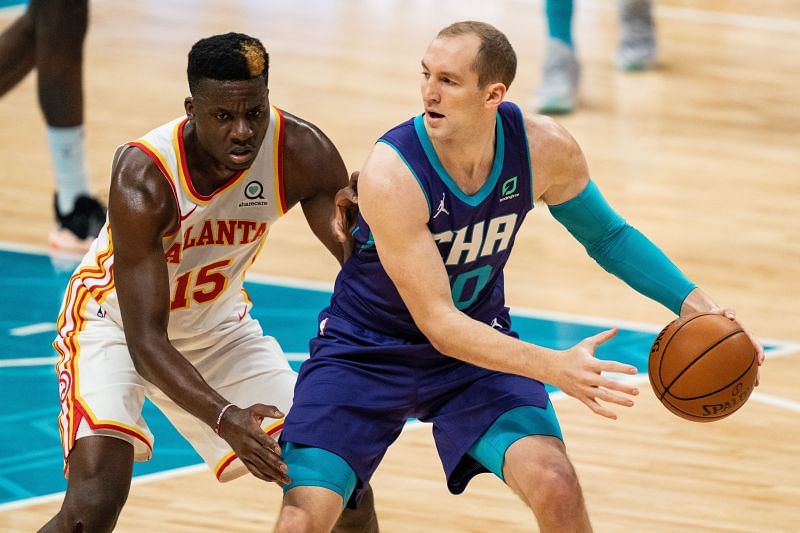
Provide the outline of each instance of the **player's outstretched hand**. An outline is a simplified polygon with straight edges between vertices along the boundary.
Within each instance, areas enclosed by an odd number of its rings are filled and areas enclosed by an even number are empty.
[[[565,393],[581,401],[597,414],[612,419],[617,419],[617,415],[609,409],[599,403],[598,400],[627,407],[633,406],[633,400],[615,393],[617,392],[633,396],[638,395],[638,387],[616,381],[603,376],[601,372],[613,372],[634,375],[638,372],[633,366],[613,361],[600,360],[595,357],[597,347],[614,337],[618,330],[614,328],[585,339],[571,348],[561,352],[557,360],[556,378],[552,383]]]
[[[357,187],[359,171],[354,171],[351,175],[348,185],[337,192],[335,197],[336,211],[333,230],[336,237],[343,245],[345,249],[344,259],[346,260],[352,251],[354,243],[354,239],[352,233],[358,213],[358,194]]]
[[[291,482],[286,473],[289,469],[280,459],[281,451],[278,443],[263,431],[261,423],[264,418],[283,418],[284,414],[275,407],[262,404],[255,404],[247,408],[242,409],[236,406],[229,408],[224,414],[219,426],[219,435],[226,440],[251,473],[258,478],[267,481],[285,484]]]

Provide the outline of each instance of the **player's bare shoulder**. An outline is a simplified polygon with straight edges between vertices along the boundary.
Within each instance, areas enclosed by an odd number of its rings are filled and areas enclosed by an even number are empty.
[[[314,196],[321,191],[335,191],[347,185],[348,175],[343,161],[334,144],[319,127],[307,120],[287,112],[281,111],[284,120],[283,175],[288,205],[291,206],[300,201]]]
[[[163,225],[173,226],[178,216],[178,208],[174,195],[168,181],[169,177],[165,176],[150,156],[135,146],[123,145],[116,150],[112,164],[111,183],[109,198],[109,211],[114,211],[123,209],[128,213],[139,213],[163,221]]]
[[[378,142],[373,147],[362,169],[359,179],[359,204],[368,221],[371,212],[378,210],[397,221],[401,218],[405,221],[417,219],[425,223],[430,215],[430,210],[425,195],[411,171],[395,150],[384,142]]]
[[[572,189],[571,183],[576,180],[584,180],[588,178],[588,170],[584,155],[576,140],[564,127],[551,117],[535,114],[525,113],[525,124],[530,150],[534,180],[534,197],[538,199],[543,198],[547,201],[547,191],[566,188]]]
[[[535,149],[538,156],[549,157],[560,157],[580,149],[575,139],[564,127],[551,117],[544,115],[525,113],[525,124],[527,137],[532,149]]]

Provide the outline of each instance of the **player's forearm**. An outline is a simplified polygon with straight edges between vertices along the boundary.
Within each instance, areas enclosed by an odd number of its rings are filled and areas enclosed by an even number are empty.
[[[475,320],[460,312],[452,312],[447,318],[437,320],[435,325],[424,332],[435,348],[443,354],[487,369],[520,375],[546,382],[551,381],[554,358],[558,356],[557,351],[524,342],[499,332],[490,326]]]
[[[607,271],[613,274],[642,294],[658,302],[678,314],[686,297],[696,286],[680,270],[656,245],[640,232],[628,224],[605,200],[596,185],[590,181],[585,189],[577,196],[561,204],[549,206],[551,213],[586,249],[590,256]]]
[[[193,365],[176,350],[166,338],[148,339],[140,335],[138,340],[133,341],[129,338],[129,350],[137,372],[145,379],[157,387],[182,408],[211,427],[215,427],[218,415],[228,401],[208,385]]]

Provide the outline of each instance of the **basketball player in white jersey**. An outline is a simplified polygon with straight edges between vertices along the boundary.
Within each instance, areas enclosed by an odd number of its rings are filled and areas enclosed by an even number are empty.
[[[199,40],[189,53],[188,77],[191,95],[185,102],[186,114],[119,148],[113,160],[108,222],[70,280],[58,324],[56,341],[61,407],[59,422],[69,486],[61,510],[42,531],[112,531],[129,492],[133,462],[150,458],[154,439],[141,413],[145,396],[152,400],[192,444],[222,482],[250,472],[258,478],[283,484],[289,481],[276,439],[292,398],[295,376],[275,339],[265,335],[249,314],[250,302],[243,288],[244,273],[260,251],[271,225],[294,204],[300,203],[311,229],[339,261],[343,261],[343,246],[334,234],[335,194],[348,183],[344,163],[330,140],[313,125],[269,105],[267,82],[268,55],[258,39],[232,33]],[[378,531],[370,499],[339,524],[341,531]]]

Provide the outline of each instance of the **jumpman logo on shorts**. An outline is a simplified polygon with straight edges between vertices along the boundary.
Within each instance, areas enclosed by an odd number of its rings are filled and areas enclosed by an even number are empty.
[[[449,211],[445,208],[445,193],[443,192],[441,201],[440,202],[438,208],[436,212],[433,216],[434,220],[439,214],[444,213],[450,215]]]

